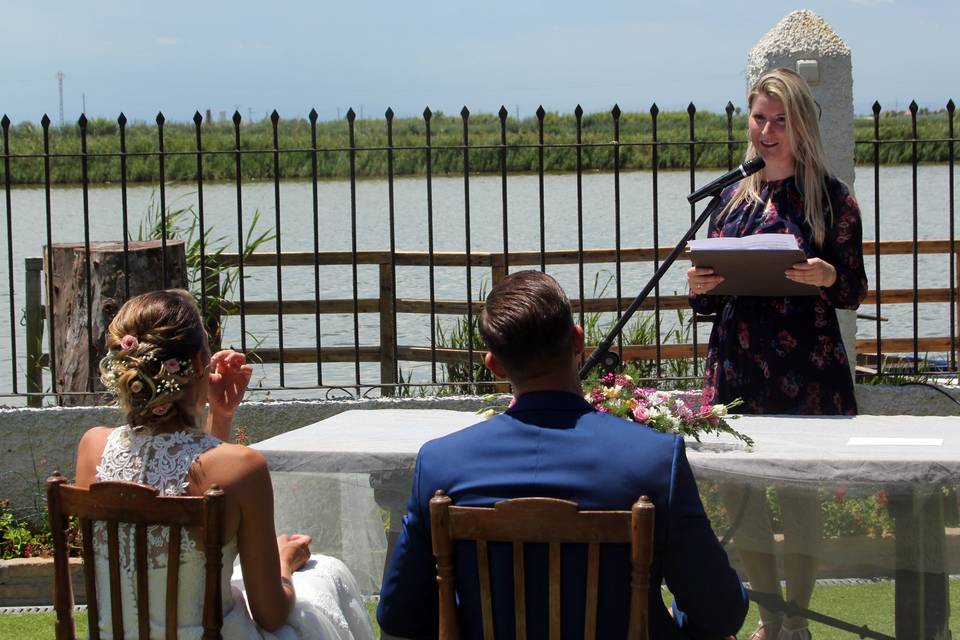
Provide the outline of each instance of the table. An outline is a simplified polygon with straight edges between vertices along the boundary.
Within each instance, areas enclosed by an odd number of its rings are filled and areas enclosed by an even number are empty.
[[[948,629],[949,607],[945,562],[950,549],[945,547],[942,488],[960,485],[960,417],[888,416],[827,417],[743,416],[731,425],[755,439],[751,450],[729,436],[688,443],[688,457],[698,479],[764,485],[773,484],[815,488],[851,487],[854,491],[885,490],[896,525],[896,634],[898,638],[930,637]],[[291,531],[291,526],[318,539],[336,539],[341,548],[319,549],[342,558],[367,588],[376,589],[380,570],[405,510],[416,453],[423,443],[479,421],[473,412],[398,409],[394,410],[353,410],[255,444],[266,458],[276,485],[278,531]],[[376,504],[390,513],[389,533],[385,537]],[[309,482],[327,483],[327,490],[304,490]],[[339,517],[337,527],[329,522]]]

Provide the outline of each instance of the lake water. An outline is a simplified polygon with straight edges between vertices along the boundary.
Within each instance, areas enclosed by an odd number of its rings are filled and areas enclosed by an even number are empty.
[[[23,259],[41,255],[46,240],[44,190],[36,187],[11,191],[16,320],[20,321],[24,306]],[[501,182],[499,175],[470,178],[470,248],[475,251],[499,251],[503,248]],[[623,247],[645,247],[653,245],[652,173],[646,171],[620,174],[620,204]],[[581,180],[584,248],[613,248],[615,240],[614,175],[589,173]],[[549,175],[544,180],[547,249],[577,249],[577,176]],[[462,252],[466,247],[464,182],[462,177],[433,178],[434,250]],[[882,240],[912,239],[912,168],[895,166],[880,170],[880,224]],[[509,248],[512,252],[540,250],[538,176],[518,175],[508,179]],[[387,180],[366,180],[356,183],[356,242],[359,250],[382,250],[390,248]],[[401,251],[427,249],[427,197],[424,177],[395,180],[396,248]],[[949,221],[948,167],[936,165],[919,167],[917,178],[919,239],[947,238]],[[283,182],[280,189],[282,251],[313,250],[313,190],[310,182]],[[350,185],[346,180],[319,183],[320,250],[351,250]],[[692,190],[688,172],[659,172],[659,245],[672,247],[690,225],[691,213],[684,196]],[[236,187],[233,183],[204,184],[204,219],[214,238],[224,236],[231,252],[237,249]],[[120,185],[104,185],[88,190],[91,240],[120,240],[122,236]],[[83,242],[83,191],[78,188],[57,188],[51,194],[53,242]],[[256,210],[261,213],[261,230],[274,226],[275,211],[273,182],[244,184],[242,198],[245,228]],[[864,242],[875,239],[873,168],[857,168],[855,190],[863,212]],[[284,267],[282,284],[285,299],[313,299],[313,267]],[[883,256],[881,277],[883,288],[912,288],[911,256]],[[351,267],[324,267],[321,272],[321,299],[352,297]],[[322,316],[321,337],[324,346],[353,346],[353,316]],[[9,291],[0,310],[0,394],[11,391]],[[947,255],[920,256],[919,287],[947,287],[951,266]],[[316,338],[312,316],[284,316],[284,347],[313,346]],[[398,268],[398,297],[426,299],[430,288],[427,268]],[[911,305],[884,305],[884,336],[910,337],[914,320]],[[401,315],[398,319],[399,342],[404,345],[429,345],[429,316]],[[459,267],[436,269],[437,299],[466,299],[464,271]],[[949,335],[948,304],[921,305],[920,336]],[[275,299],[275,268],[248,269],[246,300]],[[156,185],[128,187],[129,220],[134,233],[152,199],[159,199]],[[624,264],[621,283],[624,297],[634,296],[653,273],[652,263]],[[247,330],[267,347],[278,344],[275,317],[248,317]],[[197,206],[196,185],[177,184],[166,187],[167,207]],[[316,365],[285,365],[286,386],[316,385]],[[611,278],[613,265],[585,266],[584,289],[587,297]],[[684,291],[687,261],[679,260],[661,281],[662,294]],[[324,364],[324,384],[353,384],[353,365]],[[547,268],[576,299],[580,284],[576,265]],[[379,340],[378,317],[360,315],[360,345],[375,345]],[[377,297],[377,270],[373,266],[359,269],[359,296]],[[430,379],[430,363],[403,363],[403,371],[416,382]],[[279,384],[276,365],[258,367],[255,380],[266,388]],[[24,391],[24,328],[17,326],[18,386]],[[491,284],[488,269],[473,269],[474,300]],[[239,319],[231,318],[227,323],[224,343],[240,346]],[[5,233],[0,253],[0,277],[6,289],[8,278],[8,246]],[[372,384],[378,382],[379,364],[362,365],[362,382]],[[875,336],[874,322],[859,320],[859,337]],[[698,172],[695,181],[700,186],[720,172]],[[866,259],[868,278],[874,279],[874,259]],[[664,331],[670,328],[676,314],[666,313]],[[273,241],[261,250],[274,251]],[[311,396],[306,390],[292,395]],[[860,311],[873,314],[873,306]],[[703,340],[709,332],[701,326]]]

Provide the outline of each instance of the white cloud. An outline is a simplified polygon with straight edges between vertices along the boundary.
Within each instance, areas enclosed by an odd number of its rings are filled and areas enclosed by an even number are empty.
[[[159,46],[180,46],[183,44],[183,40],[176,36],[154,36],[153,39],[155,44]]]

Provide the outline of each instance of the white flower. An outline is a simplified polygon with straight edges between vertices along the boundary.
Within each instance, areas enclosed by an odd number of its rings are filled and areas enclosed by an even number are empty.
[[[718,417],[723,417],[727,415],[727,409],[726,405],[722,404],[717,404],[712,406],[712,412]]]

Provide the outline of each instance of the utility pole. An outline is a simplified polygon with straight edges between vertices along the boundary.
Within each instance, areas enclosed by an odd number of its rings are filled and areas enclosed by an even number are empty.
[[[85,93],[86,92],[82,93],[82,114],[86,115],[86,106]]]
[[[63,82],[64,76],[63,72],[58,72],[56,75],[58,81],[59,95],[59,126],[62,127],[64,126],[64,118],[63,95]]]

